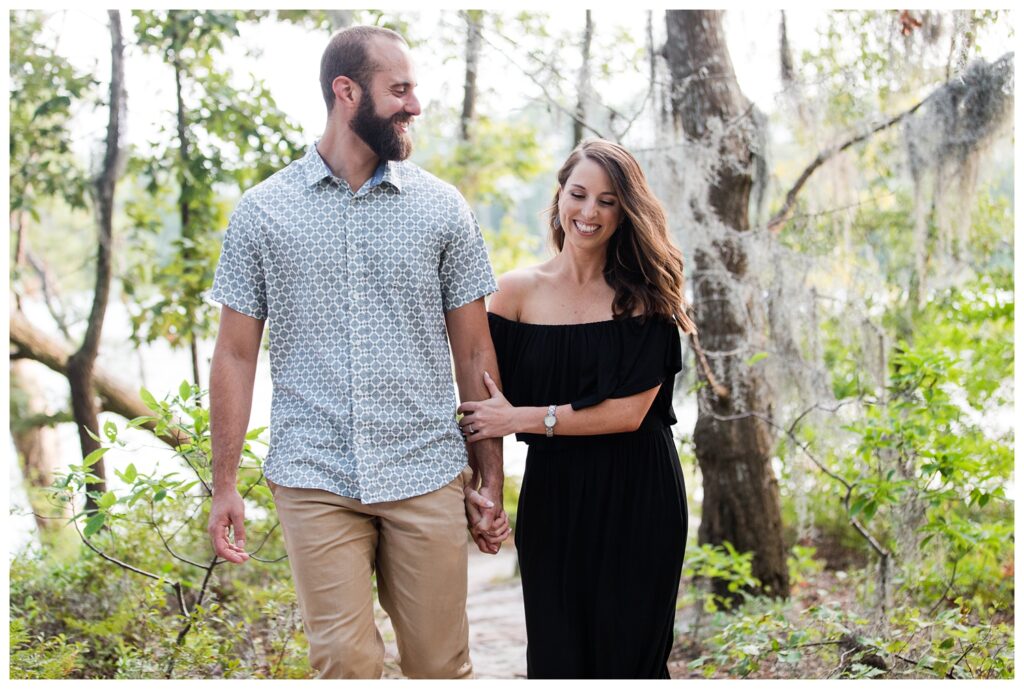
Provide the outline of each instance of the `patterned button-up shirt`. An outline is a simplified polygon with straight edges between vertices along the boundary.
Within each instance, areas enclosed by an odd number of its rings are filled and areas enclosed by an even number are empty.
[[[456,406],[444,313],[497,290],[478,223],[458,190],[409,162],[387,162],[356,192],[332,173],[313,145],[305,156],[244,193],[231,217],[210,297],[245,315],[268,321],[273,389],[269,450],[264,467],[266,476],[279,485],[322,489],[371,504],[424,494],[446,485],[466,466],[467,452],[454,416]]]

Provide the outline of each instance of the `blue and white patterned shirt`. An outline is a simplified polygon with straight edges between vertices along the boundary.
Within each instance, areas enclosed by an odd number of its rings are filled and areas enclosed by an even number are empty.
[[[264,467],[267,478],[283,486],[322,489],[369,504],[429,493],[449,483],[467,464],[466,449],[454,417],[456,405],[444,313],[497,290],[478,223],[458,190],[409,162],[383,162],[372,179],[356,192],[332,173],[313,145],[306,155],[244,193],[232,214],[210,296],[214,300],[248,316],[268,320],[273,391],[269,451]]]

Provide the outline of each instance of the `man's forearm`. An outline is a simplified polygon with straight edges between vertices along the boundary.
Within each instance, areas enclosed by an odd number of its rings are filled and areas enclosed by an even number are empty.
[[[503,447],[501,438],[494,438],[466,445],[470,456],[470,465],[473,469],[475,476],[480,479],[480,487],[500,495],[503,487]]]
[[[237,471],[250,415],[256,366],[255,362],[220,352],[215,352],[211,366],[210,389],[210,413],[213,474],[213,488],[215,493],[219,490],[236,489]]]
[[[483,381],[483,372],[488,372],[497,385],[501,386],[496,359],[492,347],[485,347],[478,350],[462,365],[456,364],[456,374],[461,400],[466,401],[487,399],[489,394]],[[470,454],[470,464],[481,483],[481,487],[485,487],[500,496],[503,484],[503,444],[501,438],[492,438],[467,446]]]

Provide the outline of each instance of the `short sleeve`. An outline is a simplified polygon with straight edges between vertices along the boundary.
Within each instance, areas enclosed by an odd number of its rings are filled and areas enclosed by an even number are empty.
[[[260,245],[260,227],[262,222],[258,208],[248,195],[243,195],[231,216],[216,271],[213,286],[209,294],[211,299],[253,318],[267,319],[267,305],[266,284],[263,266],[263,255]]]
[[[440,259],[439,272],[444,312],[450,311],[496,291],[497,285],[488,257],[485,243],[478,223],[470,208],[460,194],[454,192],[454,207],[450,213]]]
[[[656,318],[636,323],[622,329],[621,340],[616,347],[610,347],[608,355],[601,361],[600,366],[605,372],[599,379],[595,392],[571,403],[572,408],[577,410],[596,405],[607,399],[627,397],[650,389],[672,379],[682,368],[681,344],[678,330],[673,323]]]

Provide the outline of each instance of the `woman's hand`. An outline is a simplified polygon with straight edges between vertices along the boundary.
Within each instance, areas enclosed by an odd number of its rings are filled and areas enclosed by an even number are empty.
[[[459,423],[464,435],[470,443],[490,438],[498,438],[516,432],[513,420],[515,409],[503,395],[487,372],[483,372],[484,382],[490,395],[489,399],[476,402],[467,402],[460,405],[457,411],[463,415]]]

